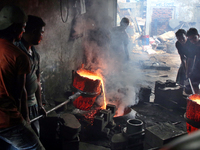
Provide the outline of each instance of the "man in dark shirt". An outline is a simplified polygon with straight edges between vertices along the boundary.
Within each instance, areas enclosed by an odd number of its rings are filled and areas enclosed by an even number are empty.
[[[124,64],[129,61],[130,58],[129,57],[128,47],[129,39],[128,35],[125,31],[129,24],[129,19],[125,17],[121,19],[120,26],[119,26],[112,28],[111,33],[111,39],[110,54],[111,56],[109,57],[113,58],[113,60],[115,64],[117,66],[116,69],[115,67],[116,71],[121,71],[123,67]]]
[[[0,139],[1,139],[18,149],[25,149],[44,150],[44,148],[39,140],[39,139],[31,128],[29,124],[29,118],[27,104],[25,85],[26,74],[30,72],[30,65],[29,60],[25,53],[18,48],[13,44],[16,40],[20,40],[24,31],[26,24],[27,17],[23,10],[16,6],[5,6],[0,13]],[[25,112],[23,116],[20,112],[21,111]]]
[[[185,30],[184,29],[180,29],[175,33],[177,40],[177,42],[175,44],[176,47],[180,56],[181,62],[180,68],[179,68],[177,76],[176,82],[181,85],[184,85],[184,82],[190,71],[189,62],[190,60],[191,62],[194,58],[194,54],[193,47],[194,47],[188,39],[187,41],[187,36],[186,36],[187,34]]]
[[[189,41],[193,44],[194,48],[192,49],[195,51],[195,55],[193,61],[191,63],[192,65],[191,70],[189,75],[188,73],[188,78],[190,78],[192,83],[193,88],[194,86],[195,93],[199,93],[199,89],[200,77],[200,41],[198,32],[196,28],[190,28],[187,32],[187,36]]]
[[[38,45],[41,41],[43,36],[45,23],[44,22],[41,18],[36,16],[28,15],[28,21],[26,25],[25,32],[20,42],[15,43],[15,45],[25,52],[28,57],[29,57],[31,64],[31,72],[27,75],[26,80],[26,84],[25,86],[27,91],[27,95],[28,99],[27,99],[29,111],[29,116],[31,120],[39,115],[46,115],[46,111],[42,105],[41,93],[40,78],[40,57],[35,48],[33,45]],[[30,124],[38,136],[39,134],[39,122],[38,120]]]

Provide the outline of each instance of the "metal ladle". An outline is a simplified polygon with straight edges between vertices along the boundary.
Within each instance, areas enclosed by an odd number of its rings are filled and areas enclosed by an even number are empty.
[[[47,111],[46,114],[48,114],[53,111],[61,107],[71,101],[73,101],[77,98],[82,95],[83,96],[89,96],[87,97],[94,96],[100,94],[100,92],[93,93],[85,92],[84,92],[80,90],[76,89],[76,93],[75,93],[68,98],[67,100],[53,108]],[[41,115],[37,117],[31,120],[30,119],[30,123],[31,123],[45,116],[43,115]]]

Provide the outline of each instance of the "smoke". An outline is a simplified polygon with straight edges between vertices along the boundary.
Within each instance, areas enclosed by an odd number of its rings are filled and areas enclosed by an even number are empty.
[[[118,41],[113,41],[119,45],[116,49],[113,46],[112,27],[108,28],[110,23],[111,22],[104,22],[104,24],[97,22],[100,20],[109,20],[109,17],[102,15],[101,17],[99,16],[96,18],[91,17],[89,18],[83,17],[85,25],[81,27],[82,31],[79,30],[77,30],[77,34],[80,34],[82,32],[83,38],[83,43],[84,53],[85,57],[84,68],[91,71],[101,73],[104,78],[105,91],[107,103],[113,104],[117,106],[118,110],[118,115],[122,115],[124,110],[127,106],[131,106],[136,104],[138,102],[137,98],[137,94],[142,83],[144,78],[142,73],[137,64],[134,60],[134,58],[130,59],[129,61],[125,59],[125,53],[122,51],[120,51],[120,41],[123,41],[123,35],[120,39],[120,33],[117,40]],[[76,26],[74,26],[74,35],[76,34]],[[98,100],[99,103],[102,103],[101,100]],[[76,22],[78,27],[79,22]],[[130,49],[129,52],[130,54]]]
[[[104,79],[105,91],[107,103],[110,103],[116,105],[118,109],[118,115],[122,115],[125,107],[135,105],[137,102],[137,94],[139,90],[140,84],[142,84],[143,75],[141,71],[137,65],[133,60],[127,61],[122,59],[123,55],[118,54],[114,54],[111,44],[111,41],[107,33],[112,34],[108,31],[99,29],[89,30],[85,36],[84,42],[85,56],[85,69],[100,73],[103,75]]]
[[[119,72],[114,71],[109,74],[105,75],[106,95],[107,101],[111,102],[111,103],[116,105],[118,109],[118,114],[119,116],[124,113],[123,112],[124,108],[129,107],[127,106],[132,106],[138,103],[138,100],[137,95],[142,84],[145,84],[144,78],[143,74],[140,69],[138,65],[137,67],[137,63],[133,63],[132,59],[131,61],[123,65],[122,71],[117,71]],[[106,69],[112,70],[116,70],[116,67],[118,66],[112,66],[115,68],[110,67]]]

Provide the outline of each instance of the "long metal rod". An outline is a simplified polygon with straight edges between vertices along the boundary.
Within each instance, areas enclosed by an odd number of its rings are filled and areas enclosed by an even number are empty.
[[[177,84],[182,88],[186,88],[186,86],[184,85],[182,85],[176,82],[176,84]]]
[[[195,92],[190,79],[189,77],[188,79],[192,92],[192,94],[195,94]]]
[[[71,101],[69,100],[74,100],[80,96],[81,94],[81,92],[76,92],[76,93],[70,96],[67,100],[62,103],[51,109],[46,112],[48,114],[53,111],[68,103],[69,102]],[[42,115],[39,116],[31,120],[30,123],[35,121],[41,118],[42,117],[44,116]]]

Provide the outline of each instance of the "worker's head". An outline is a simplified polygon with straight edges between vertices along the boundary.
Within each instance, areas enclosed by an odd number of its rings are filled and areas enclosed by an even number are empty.
[[[3,7],[1,11],[0,12],[0,38],[2,38],[12,40],[20,40],[24,31],[24,29],[26,25],[27,17],[25,13],[22,9],[17,6],[11,5]]]
[[[179,29],[175,34],[178,41],[179,42],[183,45],[187,42],[187,32],[183,29]]]
[[[25,32],[23,35],[23,39],[31,45],[38,45],[41,41],[43,37],[44,31],[45,23],[41,18],[36,16],[28,15],[28,21],[26,25]]]
[[[190,28],[187,32],[187,36],[191,43],[196,44],[197,44],[199,40],[199,36],[198,32],[196,28]]]
[[[129,23],[129,19],[125,17],[121,19],[120,26],[126,29],[128,27]]]

